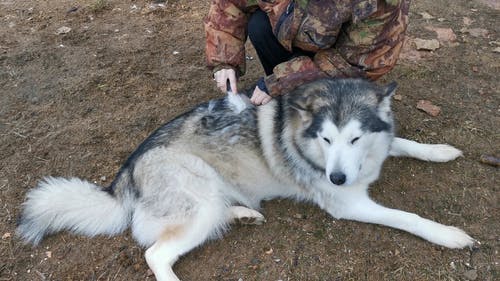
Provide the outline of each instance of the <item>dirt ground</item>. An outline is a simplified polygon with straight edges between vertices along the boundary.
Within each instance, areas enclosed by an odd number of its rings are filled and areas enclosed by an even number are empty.
[[[47,238],[37,247],[23,245],[14,234],[16,221],[25,193],[46,175],[84,178],[102,185],[109,185],[124,159],[155,128],[198,103],[221,95],[216,89],[204,64],[204,35],[202,23],[209,1],[194,0],[190,1],[170,0],[151,7],[152,2],[141,0],[82,0],[78,1],[54,0],[0,0],[0,258],[0,280],[154,280],[143,258],[144,250],[134,243],[129,232],[115,237],[88,238],[62,233]],[[408,44],[398,66],[380,82],[398,81],[400,94],[394,102],[399,135],[424,142],[453,144],[464,151],[464,157],[450,163],[434,164],[407,159],[388,159],[381,178],[372,188],[372,196],[385,205],[410,211],[443,223],[461,227],[483,244],[479,250],[451,250],[436,246],[403,232],[379,226],[333,219],[315,206],[283,200],[264,202],[262,211],[268,222],[260,226],[234,225],[222,240],[209,242],[181,258],[174,268],[182,280],[499,280],[500,221],[498,168],[483,164],[479,161],[481,154],[500,155],[499,34],[500,22],[499,3],[494,0],[421,0],[412,2]],[[438,39],[436,28],[451,28],[456,38],[439,38],[440,48],[434,51],[417,51],[413,39]],[[241,85],[249,85],[262,74],[258,59],[248,59],[248,73],[242,80]],[[418,110],[415,105],[421,98],[441,107],[441,113],[436,118]]]

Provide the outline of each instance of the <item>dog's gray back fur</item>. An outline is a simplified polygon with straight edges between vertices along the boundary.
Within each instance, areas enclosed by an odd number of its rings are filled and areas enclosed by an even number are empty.
[[[220,98],[202,104],[167,123],[158,129],[145,140],[130,156],[120,170],[116,178],[106,190],[110,193],[119,197],[126,196],[140,197],[141,193],[141,188],[137,186],[134,177],[134,170],[137,163],[144,154],[158,147],[167,147],[171,145],[180,143],[195,150],[200,148],[206,152],[218,153],[222,155],[230,148],[237,146],[242,146],[248,149],[255,150],[260,150],[259,139],[257,136],[256,115],[256,107],[249,107],[241,112],[237,113],[233,108],[226,98]]]

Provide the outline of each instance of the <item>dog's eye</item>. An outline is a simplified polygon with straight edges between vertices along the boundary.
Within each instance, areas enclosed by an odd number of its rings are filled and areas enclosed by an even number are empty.
[[[358,141],[360,137],[357,137],[351,140],[351,144],[353,144]]]
[[[329,144],[331,144],[331,143],[330,139],[329,139],[325,137],[323,137],[323,140]]]

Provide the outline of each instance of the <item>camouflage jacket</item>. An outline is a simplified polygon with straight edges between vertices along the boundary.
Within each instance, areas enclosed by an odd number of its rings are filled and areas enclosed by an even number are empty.
[[[245,74],[245,43],[247,35],[246,27],[249,14],[259,7],[269,15],[270,22],[276,37],[286,49],[291,50],[292,46],[316,53],[313,58],[301,56],[275,66],[272,75],[265,77],[267,88],[272,96],[286,92],[304,83],[323,77],[362,77],[375,80],[394,67],[404,40],[404,35],[407,25],[410,0],[337,0],[333,1],[319,0],[212,0],[209,12],[204,21],[206,37],[206,57],[208,67],[214,71],[228,67],[234,68],[239,75]],[[293,10],[289,6],[292,2]]]

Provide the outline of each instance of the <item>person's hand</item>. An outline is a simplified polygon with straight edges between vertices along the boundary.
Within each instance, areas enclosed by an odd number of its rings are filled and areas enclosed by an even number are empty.
[[[250,100],[254,105],[264,105],[268,103],[268,102],[272,100],[272,97],[265,92],[261,90],[258,86],[256,86],[253,92],[252,96]]]
[[[227,84],[228,79],[229,81],[230,87],[232,92],[236,94],[237,92],[238,94],[237,83],[236,74],[234,69],[222,69],[214,73],[214,79],[216,82],[217,86],[222,92],[226,93],[228,91]]]

